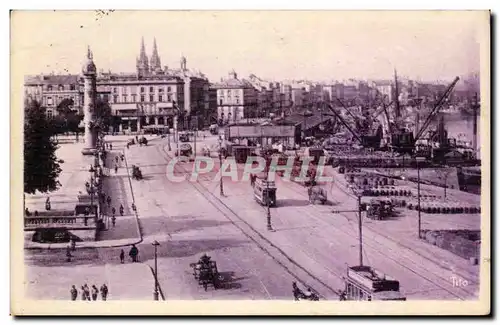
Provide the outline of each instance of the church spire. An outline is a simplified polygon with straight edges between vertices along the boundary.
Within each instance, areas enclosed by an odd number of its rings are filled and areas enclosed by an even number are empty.
[[[156,38],[154,38],[153,47],[153,51],[152,56],[150,62],[150,66],[153,71],[161,69],[161,63],[160,58],[158,54],[157,44],[156,42]]]
[[[148,58],[146,54],[144,41],[144,37],[142,37],[141,42],[141,47],[140,52],[139,59],[137,63],[137,71],[138,75],[143,76],[148,74],[149,72],[149,65]]]

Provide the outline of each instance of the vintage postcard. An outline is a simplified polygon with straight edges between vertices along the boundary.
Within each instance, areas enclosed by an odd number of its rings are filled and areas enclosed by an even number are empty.
[[[11,162],[12,314],[19,315],[485,315],[490,313],[490,11],[142,11],[108,10],[78,11],[11,11]]]

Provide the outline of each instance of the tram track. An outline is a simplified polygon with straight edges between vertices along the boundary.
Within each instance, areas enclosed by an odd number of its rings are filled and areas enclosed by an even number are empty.
[[[281,266],[294,278],[299,282],[306,287],[311,287],[323,300],[333,295],[340,296],[340,290],[333,288],[311,273],[292,258],[281,249],[275,245],[239,215],[206,187],[197,181],[195,182],[187,182],[198,192],[236,227],[263,251]],[[167,163],[172,158],[166,153],[162,144],[159,144],[156,149],[160,155]],[[175,164],[174,171],[184,174],[190,172],[183,167],[181,169],[179,164]],[[310,278],[305,281],[304,278]]]
[[[454,272],[459,275],[463,278],[470,278],[470,275],[465,275],[460,273],[455,270],[451,270],[448,266],[443,265],[440,261],[430,258],[414,250],[407,245],[403,244],[389,236],[379,231],[372,227],[364,225],[364,227],[375,233],[380,236],[384,237],[389,240],[402,247],[403,248],[413,251],[417,255],[429,261],[438,265],[443,268]],[[352,198],[357,199],[354,195],[346,191],[339,186],[332,182],[332,186],[334,186],[348,196]],[[479,283],[468,279],[473,284],[479,285]],[[343,215],[347,218],[349,217]]]
[[[456,290],[462,293],[458,294],[437,281],[451,283],[451,278],[445,278],[439,274],[423,266],[418,264],[414,261],[406,254],[401,255],[401,251],[395,249],[390,247],[385,243],[380,242],[373,238],[369,238],[375,245],[368,243],[364,240],[364,246],[369,248],[379,254],[388,258],[398,265],[435,286],[440,288],[459,299],[464,300],[475,294],[474,293],[463,288],[455,288]],[[417,252],[404,245],[402,245],[391,238],[373,229],[372,227],[364,226],[377,235],[382,237],[391,242],[392,246],[405,248],[411,251],[423,259],[442,267],[439,263]],[[328,220],[319,217],[303,208],[305,214],[309,217],[329,226],[334,226],[334,224]],[[357,236],[351,227],[347,227],[343,226],[343,231],[351,236]],[[285,185],[288,189],[297,193],[304,197],[306,195],[302,192],[297,190],[291,186]],[[403,258],[405,263],[400,262],[399,260],[388,255],[387,252],[391,252],[392,254]],[[432,279],[418,271],[419,268],[436,278]],[[465,279],[471,284],[479,284],[455,272],[453,272]],[[353,220],[344,214],[338,213],[350,222]],[[324,212],[313,205],[313,209],[317,212]],[[383,251],[376,247],[386,247]],[[407,266],[409,265],[413,265],[413,267]]]

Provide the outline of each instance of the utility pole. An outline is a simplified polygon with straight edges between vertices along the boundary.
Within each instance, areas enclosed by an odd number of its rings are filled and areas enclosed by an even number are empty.
[[[478,101],[478,95],[476,92],[474,96],[473,111],[473,149],[474,157],[476,160],[477,156],[477,109],[479,108]]]
[[[362,266],[363,264],[363,249],[362,230],[362,213],[361,200],[361,196],[359,192],[358,194],[358,217],[359,221],[358,225],[359,229],[359,265]]]
[[[219,160],[220,166],[219,171],[221,175],[220,176],[220,195],[221,197],[224,196],[223,184],[222,169],[222,139],[220,135],[219,136]]]
[[[157,301],[159,300],[159,287],[158,282],[157,263],[157,246],[161,245],[155,240],[152,244],[154,247],[155,266],[154,273],[155,282],[154,295],[154,300]]]

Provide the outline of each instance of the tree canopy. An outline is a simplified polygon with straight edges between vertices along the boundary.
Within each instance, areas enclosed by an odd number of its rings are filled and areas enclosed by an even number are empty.
[[[47,118],[44,110],[38,102],[32,100],[25,108],[24,135],[24,192],[32,194],[38,191],[44,193],[55,190],[61,185],[58,181],[58,177],[61,171],[60,165],[56,156],[57,145],[51,137],[54,131],[51,123]]]

